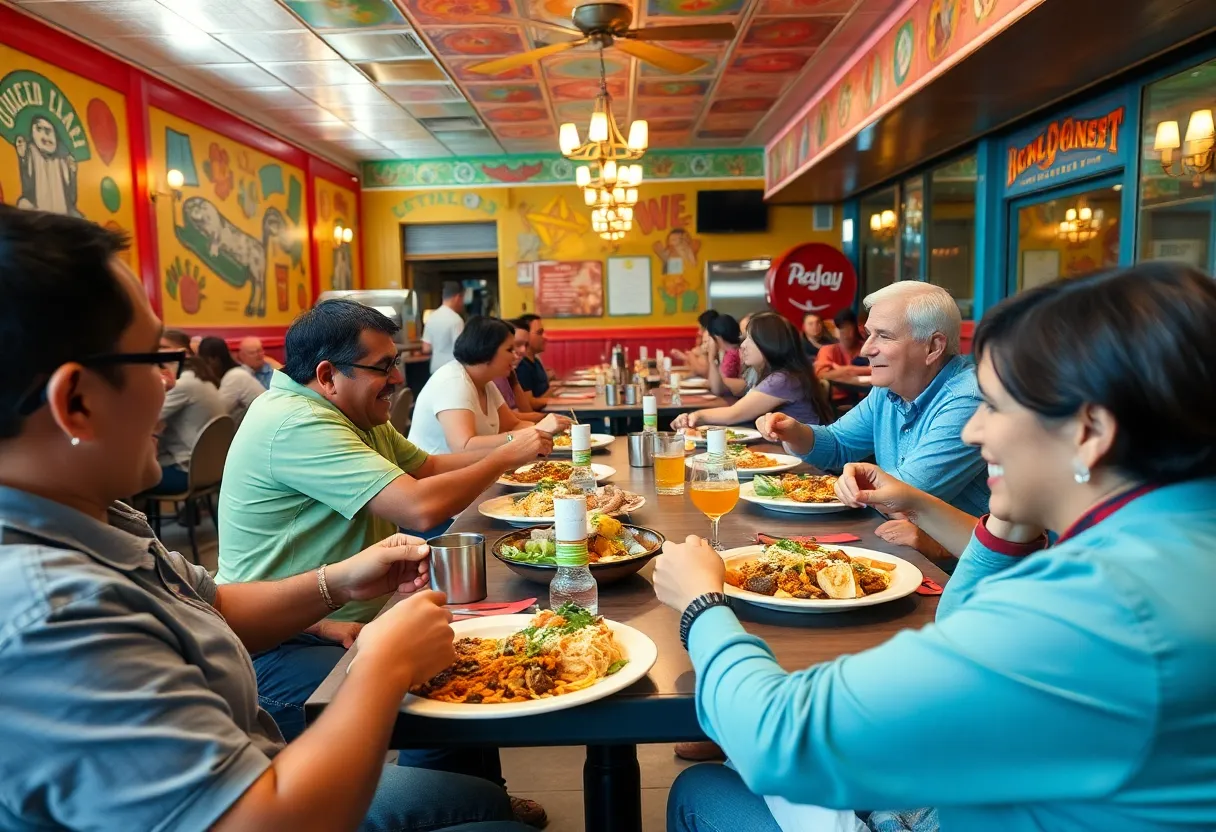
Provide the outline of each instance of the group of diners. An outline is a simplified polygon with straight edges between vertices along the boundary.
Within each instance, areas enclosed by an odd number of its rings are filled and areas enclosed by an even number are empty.
[[[1216,283],[1181,264],[1156,263],[1039,286],[996,305],[977,326],[973,361],[958,354],[958,322],[931,286],[899,283],[868,297],[865,344],[874,390],[833,424],[816,424],[775,408],[755,418],[760,432],[817,467],[839,469],[838,498],[910,524],[958,561],[931,625],[860,653],[789,673],[723,600],[723,559],[698,537],[666,543],[652,576],[658,599],[684,614],[681,634],[696,673],[697,718],[731,763],[694,766],[676,779],[667,805],[669,831],[789,832],[788,804],[846,810],[858,829],[977,830],[1210,829],[1216,827],[1216,729],[1210,694],[1216,687],[1216,559]],[[6,828],[134,829],[521,830],[542,823],[543,809],[508,797],[494,750],[403,752],[395,766],[383,762],[403,694],[454,660],[451,615],[432,591],[423,534],[476,501],[500,473],[544,451],[543,418],[502,441],[442,455],[417,448],[388,424],[389,400],[403,382],[392,323],[373,309],[340,300],[320,303],[290,326],[284,366],[244,416],[228,459],[220,508],[220,568],[216,578],[167,549],[122,498],[150,487],[160,475],[154,436],[168,385],[185,355],[158,351],[163,327],[120,254],[123,238],[80,219],[0,207],[0,326],[10,353],[0,372],[0,698],[6,734],[0,746],[0,818]],[[507,366],[507,327],[469,322],[453,353],[487,419],[491,377]],[[744,324],[739,360],[763,379],[785,372],[785,336],[762,335],[764,312]],[[356,639],[360,650],[332,704],[305,728],[299,705]],[[409,596],[373,621],[389,592]],[[459,419],[444,441],[462,447]]]

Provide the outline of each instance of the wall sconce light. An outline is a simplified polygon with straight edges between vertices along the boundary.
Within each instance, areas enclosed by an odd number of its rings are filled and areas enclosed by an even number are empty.
[[[343,230],[343,237],[342,235],[343,242],[348,244],[352,242],[353,238],[353,230],[349,227],[345,227]]]
[[[175,199],[180,199],[182,195],[181,190],[185,183],[184,175],[179,169],[171,169],[167,172],[165,181],[170,190],[168,191],[153,191],[150,195],[151,201],[156,202],[159,196],[171,196]]]
[[[897,218],[894,210],[888,209],[878,213],[872,214],[870,218],[870,229],[876,236],[885,237],[893,235],[897,224]]]
[[[334,225],[333,234],[333,240],[335,245],[341,245],[343,241],[343,236],[344,230],[342,225],[339,223]]]
[[[333,240],[335,246],[339,246],[345,243],[351,243],[353,239],[353,229],[349,227],[345,227],[340,223],[336,223],[333,230]]]
[[[1161,164],[1165,174],[1179,178],[1200,175],[1216,170],[1216,127],[1211,109],[1199,109],[1190,114],[1185,135],[1180,137],[1179,122],[1171,120],[1158,123],[1153,148],[1161,154]],[[1174,155],[1175,150],[1180,150],[1181,154],[1176,169]]]

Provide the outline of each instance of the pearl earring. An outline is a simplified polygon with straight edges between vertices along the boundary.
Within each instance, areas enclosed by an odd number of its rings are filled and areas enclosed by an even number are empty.
[[[1074,479],[1077,484],[1086,484],[1090,481],[1091,475],[1089,468],[1079,460],[1074,459],[1073,464]]]

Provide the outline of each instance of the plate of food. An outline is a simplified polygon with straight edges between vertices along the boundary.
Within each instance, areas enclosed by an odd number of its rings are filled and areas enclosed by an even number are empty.
[[[610,696],[645,677],[657,658],[657,648],[651,639],[632,627],[594,615],[570,603],[555,610],[544,610],[534,615],[509,615],[468,619],[452,624],[456,637],[456,659],[453,664],[408,694],[401,710],[419,716],[452,719],[486,719],[519,717],[567,709]]]
[[[553,447],[553,453],[558,454],[569,454],[572,450],[572,439],[569,433],[565,432],[554,436]],[[590,436],[590,447],[592,451],[608,446],[615,440],[615,436],[607,434],[592,433]]]
[[[561,386],[566,387],[595,387],[597,383],[594,379],[580,378],[572,378],[561,382]]]
[[[604,585],[636,573],[647,562],[661,551],[665,537],[655,530],[622,522],[618,519],[597,513],[589,514],[588,545],[590,560],[589,566],[599,585]],[[498,539],[491,547],[491,554],[522,578],[547,585],[556,570],[556,545],[553,527],[525,529],[509,533]]]
[[[740,499],[771,510],[785,513],[804,514],[830,513],[848,510],[848,506],[838,500],[834,490],[836,477],[828,475],[794,474],[769,475],[757,473],[751,482],[740,484]]]
[[[726,427],[726,439],[728,443],[740,443],[745,444],[758,441],[762,438],[760,433],[756,429],[741,427]],[[695,428],[684,428],[685,440],[690,440],[699,446],[706,445],[705,431],[712,426],[703,426]]]
[[[916,591],[924,577],[916,566],[898,557],[859,547],[822,545],[809,541],[779,539],[769,544],[746,546],[721,552],[726,564],[725,593],[729,596],[759,606],[788,612],[825,613],[870,606],[900,599]]]
[[[791,470],[803,462],[799,457],[785,454],[770,454],[753,451],[740,444],[727,444],[727,454],[735,461],[737,474],[741,478],[753,477],[758,474],[772,474]],[[707,454],[702,453],[692,456],[686,457],[686,466],[691,468],[694,460],[707,458]]]
[[[504,473],[497,481],[498,484],[510,487],[532,487],[544,479],[550,479],[556,482],[564,482],[568,480],[572,467],[571,462],[546,460],[523,466],[511,472]],[[597,482],[601,484],[616,473],[615,469],[609,466],[592,462],[591,468]]]
[[[570,491],[565,484],[543,480],[525,495],[508,494],[485,501],[478,506],[479,512],[485,516],[522,528],[553,523],[554,514],[553,496],[569,496]],[[596,511],[611,516],[626,515],[641,508],[647,502],[643,496],[624,491],[611,483],[598,489],[595,495],[588,495],[588,512]]]

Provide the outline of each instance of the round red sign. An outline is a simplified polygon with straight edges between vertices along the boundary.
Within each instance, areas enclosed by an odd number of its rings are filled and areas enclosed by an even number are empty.
[[[795,247],[773,262],[765,280],[766,298],[772,309],[785,317],[800,329],[803,318],[807,313],[814,313],[828,320],[838,312],[853,305],[857,288],[857,277],[851,262],[840,250],[823,243],[807,243]]]

